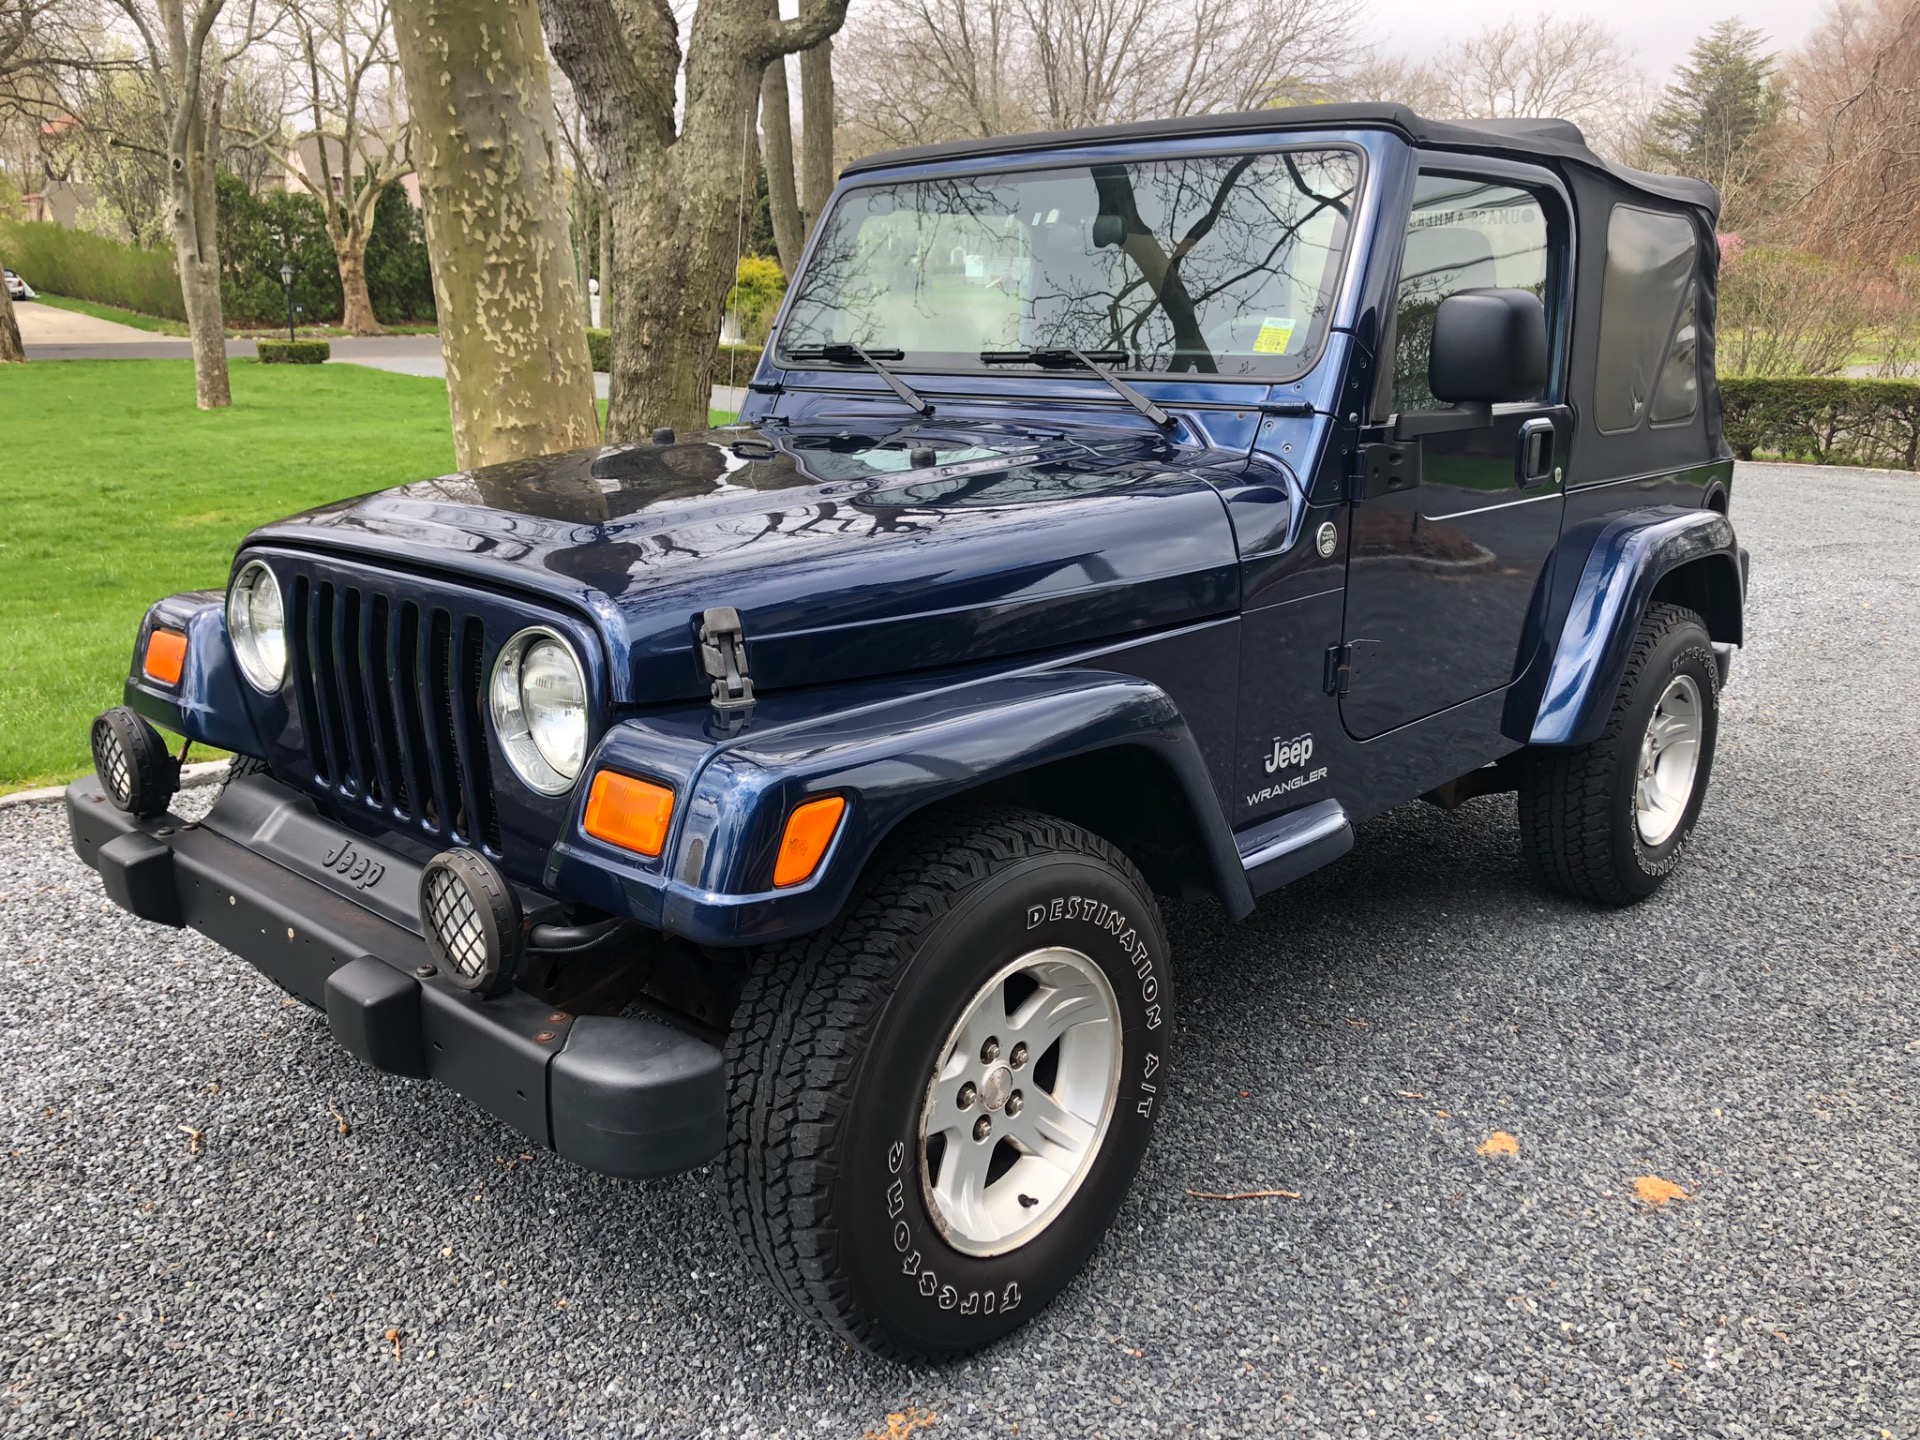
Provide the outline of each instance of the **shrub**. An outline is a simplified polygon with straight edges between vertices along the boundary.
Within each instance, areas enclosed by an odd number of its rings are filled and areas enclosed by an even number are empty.
[[[762,345],[723,345],[717,347],[713,379],[714,384],[727,384],[732,376],[736,383],[744,385],[750,379],[761,358],[763,349]],[[605,373],[610,370],[610,330],[590,327],[586,332],[594,371]]]
[[[316,365],[326,362],[330,356],[330,343],[324,340],[262,340],[257,343],[258,360],[264,364],[295,364]]]
[[[48,222],[0,222],[0,253],[7,266],[23,276],[37,290],[175,320],[186,319],[171,252],[143,249],[82,231],[70,230]]]
[[[736,281],[728,296],[727,308],[737,319],[742,337],[763,344],[785,291],[786,278],[777,261],[766,256],[746,255],[739,260],[736,271]]]
[[[1847,366],[1884,307],[1884,285],[1860,266],[1787,248],[1747,244],[1728,253],[1719,284],[1716,365],[1722,375],[1762,377],[1832,376]]]
[[[1753,459],[1756,453],[1826,464],[1851,464],[1920,470],[1920,381],[1822,378],[1722,378],[1720,383],[1728,442],[1740,459]]]

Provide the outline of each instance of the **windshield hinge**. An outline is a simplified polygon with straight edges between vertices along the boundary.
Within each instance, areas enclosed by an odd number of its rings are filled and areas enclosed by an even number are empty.
[[[712,708],[723,713],[748,709],[754,704],[754,691],[749,671],[742,622],[735,607],[713,607],[701,613],[698,636],[700,657],[704,671],[711,679]]]

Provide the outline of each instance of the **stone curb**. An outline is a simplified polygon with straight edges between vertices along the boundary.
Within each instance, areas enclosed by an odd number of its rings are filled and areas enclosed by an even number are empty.
[[[183,768],[179,788],[183,790],[197,788],[224,780],[228,767],[227,761],[213,761],[188,765]],[[55,803],[63,798],[66,786],[51,786],[20,791],[0,796],[0,810],[31,805]]]

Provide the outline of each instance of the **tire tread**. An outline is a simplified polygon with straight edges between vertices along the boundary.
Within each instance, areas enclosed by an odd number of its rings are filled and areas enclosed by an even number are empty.
[[[821,931],[772,948],[756,964],[743,989],[725,1050],[729,1083],[728,1142],[721,1164],[730,1216],[749,1254],[799,1314],[882,1356],[912,1360],[860,1306],[834,1261],[839,1236],[831,1202],[837,1173],[835,1156],[868,1034],[922,940],[974,885],[1023,858],[1049,853],[1083,856],[1117,868],[1152,904],[1150,890],[1124,855],[1104,839],[1057,818],[1009,806],[967,806],[946,810],[915,827],[895,855],[871,869],[836,923]]]

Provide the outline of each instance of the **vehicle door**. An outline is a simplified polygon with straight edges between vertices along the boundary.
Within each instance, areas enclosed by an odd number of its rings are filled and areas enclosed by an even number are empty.
[[[1570,207],[1556,178],[1534,167],[1428,157],[1417,176],[1403,243],[1396,307],[1353,486],[1343,647],[1336,672],[1343,724],[1355,738],[1370,738],[1506,686],[1525,662],[1520,650],[1530,600],[1560,532],[1572,412],[1563,404],[1572,261]],[[1546,309],[1548,383],[1527,400],[1451,407],[1433,396],[1428,368],[1438,308],[1450,295],[1495,287],[1537,295]]]

